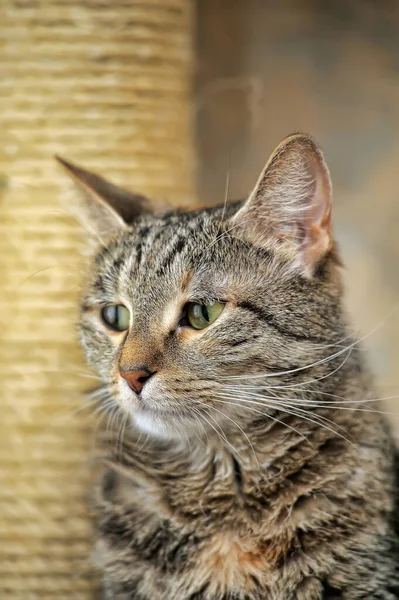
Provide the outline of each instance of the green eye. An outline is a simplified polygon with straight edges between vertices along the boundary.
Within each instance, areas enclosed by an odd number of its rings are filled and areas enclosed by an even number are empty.
[[[112,330],[119,331],[124,331],[129,329],[130,323],[130,315],[129,311],[125,306],[121,304],[115,305],[108,305],[103,308],[101,312],[101,315],[104,321]]]
[[[209,304],[189,303],[187,305],[187,320],[192,327],[198,330],[204,329],[214,322],[221,313],[225,305],[220,302],[214,302]]]

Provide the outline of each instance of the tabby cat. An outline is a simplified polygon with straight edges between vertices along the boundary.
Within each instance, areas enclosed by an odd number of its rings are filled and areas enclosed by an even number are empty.
[[[119,600],[393,600],[399,598],[396,460],[394,445],[387,424],[376,408],[372,379],[343,308],[341,262],[331,231],[331,182],[321,150],[310,137],[297,133],[285,139],[273,153],[247,201],[199,210],[160,213],[144,198],[129,193],[80,168],[59,159],[81,188],[80,218],[95,240],[92,259],[82,294],[80,333],[87,359],[104,383],[99,393],[105,407],[117,407],[121,424],[104,447],[104,474],[94,493],[97,526],[96,563],[102,574],[105,598]]]

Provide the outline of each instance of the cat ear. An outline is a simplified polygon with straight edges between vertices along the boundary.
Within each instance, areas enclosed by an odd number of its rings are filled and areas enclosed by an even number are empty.
[[[331,220],[331,206],[332,190],[329,172],[322,153],[316,143],[306,134],[294,134],[282,141],[271,156],[247,202],[233,218],[234,225],[248,239],[258,245],[275,244],[284,246],[292,256],[294,266],[300,268],[307,275],[313,274],[319,262],[332,247]]]
[[[146,198],[131,193],[107,181],[98,175],[75,165],[56,155],[56,160],[62,165],[83,193],[79,203],[74,203],[72,210],[87,229],[98,235],[105,234],[120,229],[124,229],[139,215],[150,210],[149,203]]]

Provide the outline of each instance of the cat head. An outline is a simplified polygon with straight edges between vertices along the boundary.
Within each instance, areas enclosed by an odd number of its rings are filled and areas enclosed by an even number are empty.
[[[79,207],[80,219],[95,241],[92,260],[85,280],[81,306],[80,337],[88,360],[104,382],[105,396],[130,415],[139,427],[157,433],[169,434],[186,427],[215,428],[221,421],[243,423],[250,418],[259,418],[274,411],[273,386],[287,386],[279,395],[295,395],[292,384],[310,377],[310,367],[314,381],[323,379],[327,356],[332,355],[331,346],[344,336],[338,257],[331,234],[331,185],[329,173],[321,151],[309,136],[296,134],[285,139],[272,154],[247,201],[190,212],[174,211],[159,215],[148,200],[120,189],[95,175],[59,159],[84,191]]]

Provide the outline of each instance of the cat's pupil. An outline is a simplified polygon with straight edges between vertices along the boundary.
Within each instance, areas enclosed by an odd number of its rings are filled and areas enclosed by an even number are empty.
[[[129,325],[130,315],[128,309],[123,305],[119,304],[117,305],[108,305],[103,308],[101,312],[102,317],[104,321],[108,326],[110,328],[116,331],[124,331],[128,329]]]
[[[186,315],[188,322],[193,328],[198,330],[203,329],[215,321],[222,311],[225,304],[220,302],[214,301],[206,304],[194,303],[188,303],[186,309]]]
[[[195,304],[194,304],[192,309],[194,317],[198,319],[205,319],[206,323],[210,323],[211,319],[207,305]]]
[[[201,310],[202,314],[206,321],[210,322],[210,318],[208,309],[207,305],[200,305]]]

